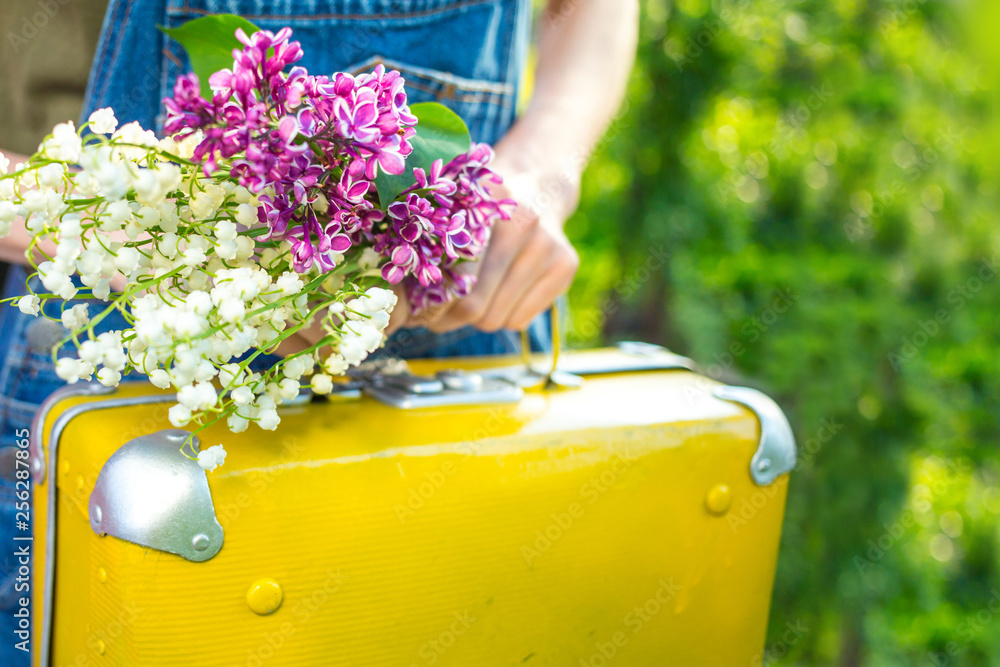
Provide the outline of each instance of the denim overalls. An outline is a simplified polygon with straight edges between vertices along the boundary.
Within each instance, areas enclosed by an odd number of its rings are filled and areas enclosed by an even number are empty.
[[[188,70],[183,50],[157,30],[158,25],[173,27],[206,14],[231,13],[242,15],[262,28],[274,31],[289,25],[306,53],[300,63],[313,73],[370,70],[378,61],[403,73],[410,102],[438,101],[453,108],[468,124],[474,141],[495,143],[513,123],[520,76],[525,65],[530,28],[531,0],[111,0],[91,73],[83,120],[97,108],[112,107],[121,123],[135,121],[160,133],[163,122],[161,99],[169,95],[176,76]],[[16,430],[29,427],[37,406],[63,383],[55,375],[48,347],[63,336],[60,325],[22,315],[14,308],[3,306],[0,321],[0,471],[14,473],[13,448]],[[468,328],[439,336],[422,329],[404,330],[393,336],[385,347],[390,354],[407,357],[448,356],[514,353],[519,347],[517,333],[487,334]],[[15,589],[17,564],[14,558],[14,481],[1,480],[0,491],[0,665],[27,665],[27,655],[14,649],[12,610],[20,594]],[[530,329],[533,348],[547,348],[548,318],[539,317]],[[12,266],[5,290],[5,297],[23,292],[25,272]],[[105,328],[124,328],[121,319],[109,322]]]

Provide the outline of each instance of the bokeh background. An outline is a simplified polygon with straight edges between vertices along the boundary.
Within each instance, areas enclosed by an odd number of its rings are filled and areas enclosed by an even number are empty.
[[[1000,222],[996,202],[998,132],[993,121],[1000,4],[921,0],[645,0],[638,61],[623,110],[586,173],[582,207],[567,227],[582,256],[582,270],[571,292],[571,343],[582,346],[628,338],[656,341],[694,358],[716,379],[760,387],[783,404],[797,433],[801,461],[792,475],[764,665],[1000,665],[1000,601],[1000,559],[1000,345]]]
[[[641,43],[626,102],[586,172],[580,210],[567,229],[582,255],[582,268],[570,295],[569,343],[579,348],[628,338],[658,342],[695,359],[717,380],[760,387],[784,405],[800,440],[800,463],[792,476],[768,640],[760,665],[1000,665],[1000,226],[997,185],[1000,132],[995,121],[1000,3],[989,0],[643,0]],[[36,0],[4,0],[0,5],[0,146],[30,152],[54,123],[77,115],[100,23],[102,0],[73,0],[35,29],[46,38],[10,42],[10,35],[24,35],[37,11]]]

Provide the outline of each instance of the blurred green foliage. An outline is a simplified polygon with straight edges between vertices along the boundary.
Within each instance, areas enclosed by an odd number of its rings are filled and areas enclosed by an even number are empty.
[[[791,482],[764,665],[1000,665],[1000,600],[1000,555],[997,526],[1000,509],[1000,288],[1000,240],[995,191],[997,132],[991,121],[991,62],[966,48],[969,33],[989,49],[998,23],[984,29],[973,13],[971,31],[956,3],[934,0],[648,0],[644,2],[640,53],[625,105],[586,173],[581,209],[567,227],[584,266],[571,293],[571,343],[582,346],[628,337],[660,342],[699,361],[720,381],[758,386],[780,401],[795,426],[802,459]],[[781,639],[789,622],[809,629],[789,643]],[[984,2],[985,21],[999,13]]]

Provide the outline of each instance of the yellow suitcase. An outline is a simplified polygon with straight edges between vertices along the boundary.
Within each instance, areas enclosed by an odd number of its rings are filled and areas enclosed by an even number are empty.
[[[796,457],[791,429],[775,403],[755,390],[722,386],[690,371],[688,361],[653,345],[627,344],[615,349],[566,354],[560,361],[562,385],[582,377],[579,388],[528,388],[517,359],[493,358],[385,364],[342,386],[336,397],[286,406],[279,431],[233,434],[215,426],[201,434],[202,447],[223,443],[229,454],[224,466],[208,474],[177,451],[185,432],[172,430],[165,414],[174,397],[144,384],[124,385],[114,392],[90,385],[67,387],[45,404],[31,433],[30,464],[35,485],[31,646],[36,666],[461,666],[746,665],[761,659],[787,485]]]

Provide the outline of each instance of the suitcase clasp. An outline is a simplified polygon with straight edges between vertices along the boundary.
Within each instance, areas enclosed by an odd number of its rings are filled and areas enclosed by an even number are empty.
[[[519,402],[524,397],[524,390],[518,385],[505,380],[487,376],[483,374],[456,370],[442,370],[434,377],[417,376],[408,372],[388,375],[384,374],[374,375],[365,382],[363,390],[366,394],[388,405],[405,409],[465,405],[511,403]]]

